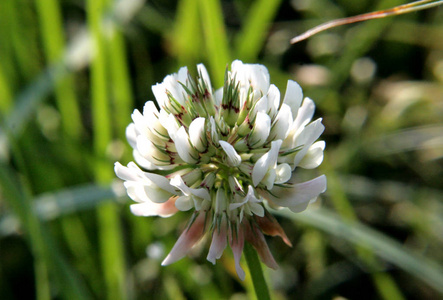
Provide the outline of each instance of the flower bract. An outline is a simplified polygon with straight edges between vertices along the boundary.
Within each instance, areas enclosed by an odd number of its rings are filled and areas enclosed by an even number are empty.
[[[224,86],[217,90],[213,90],[208,72],[202,64],[197,66],[198,75],[193,79],[185,66],[174,74],[166,76],[162,82],[151,87],[157,102],[148,101],[141,112],[136,109],[132,115],[133,122],[126,129],[127,139],[132,147],[135,161],[124,166],[117,162],[115,168],[116,175],[123,180],[129,197],[137,203],[131,205],[131,210],[135,215],[168,217],[180,211],[191,211],[191,220],[162,264],[168,265],[182,258],[205,235],[211,236],[211,241],[207,258],[212,264],[221,257],[226,247],[232,248],[237,275],[244,280],[245,273],[239,263],[245,242],[251,243],[264,263],[271,268],[277,268],[277,264],[269,250],[263,234],[280,236],[290,247],[290,241],[277,221],[266,208],[265,203],[274,208],[286,207],[295,212],[301,212],[322,193],[326,190],[326,179],[323,175],[305,182],[298,182],[294,176],[296,168],[313,169],[322,163],[325,145],[324,141],[317,141],[324,129],[320,119],[312,121],[315,107],[313,100],[304,98],[300,86],[294,81],[288,80],[285,96],[281,97],[279,89],[271,83],[269,73],[263,65],[243,63],[237,59],[226,72]]]

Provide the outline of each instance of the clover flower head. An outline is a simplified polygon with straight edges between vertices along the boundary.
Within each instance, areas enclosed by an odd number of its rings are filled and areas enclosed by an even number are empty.
[[[324,129],[320,119],[311,122],[316,107],[311,99],[303,97],[301,88],[295,81],[288,80],[285,96],[281,98],[279,89],[271,83],[269,73],[264,66],[256,64],[245,64],[237,59],[226,72],[224,86],[214,91],[207,71],[201,63],[197,67],[198,75],[194,80],[185,66],[174,74],[166,76],[162,82],[152,87],[159,109],[152,100],[146,103],[142,113],[136,109],[132,115],[133,122],[128,126],[126,132],[136,163],[130,162],[126,167],[117,162],[115,168],[116,175],[123,180],[129,197],[137,203],[131,205],[131,210],[135,215],[168,217],[179,211],[193,211],[191,220],[162,264],[167,265],[181,259],[206,233],[212,237],[207,259],[213,263],[220,258],[228,244],[233,252],[237,274],[243,281],[245,274],[239,263],[245,241],[251,243],[264,263],[271,268],[277,268],[277,264],[269,250],[263,234],[278,235],[291,247],[290,241],[277,221],[265,208],[264,202],[273,207],[286,207],[295,212],[303,211],[318,195],[326,190],[326,179],[324,175],[306,182],[293,182],[292,175],[297,167],[308,169],[316,168],[322,161],[325,143],[317,140]]]

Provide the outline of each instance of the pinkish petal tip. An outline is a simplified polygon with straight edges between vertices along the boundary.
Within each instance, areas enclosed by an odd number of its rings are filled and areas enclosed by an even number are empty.
[[[161,265],[164,266],[171,264],[179,260],[185,256],[188,252],[203,236],[205,232],[206,213],[200,212],[196,218],[192,223],[181,235],[166,258],[163,261]]]

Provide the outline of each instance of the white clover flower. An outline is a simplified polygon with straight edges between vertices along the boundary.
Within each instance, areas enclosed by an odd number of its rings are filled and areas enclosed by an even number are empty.
[[[245,64],[236,59],[231,66],[231,71],[226,71],[224,87],[214,92],[208,74],[203,64],[197,65],[198,75],[194,80],[185,68],[181,68],[178,73],[166,76],[163,82],[152,87],[160,112],[151,100],[146,103],[142,114],[136,109],[132,115],[133,121],[126,130],[127,138],[134,151],[134,157],[139,167],[132,161],[126,168],[117,162],[115,168],[116,175],[123,180],[129,197],[139,203],[131,205],[131,210],[135,215],[167,217],[179,211],[193,210],[191,221],[162,264],[167,265],[181,259],[208,231],[212,238],[207,259],[213,263],[220,258],[228,243],[233,251],[238,276],[243,280],[245,274],[239,263],[245,240],[253,245],[263,262],[271,268],[278,268],[262,234],[278,235],[291,247],[290,241],[276,220],[264,207],[264,203],[277,207],[286,207],[295,212],[301,212],[322,193],[326,190],[326,179],[324,175],[303,183],[291,181],[293,171],[298,167],[310,169],[315,168],[322,162],[325,143],[317,140],[324,129],[320,119],[311,122],[315,107],[313,101],[303,97],[301,87],[295,81],[288,81],[286,93],[282,101],[278,88],[270,83],[269,73],[263,65]]]

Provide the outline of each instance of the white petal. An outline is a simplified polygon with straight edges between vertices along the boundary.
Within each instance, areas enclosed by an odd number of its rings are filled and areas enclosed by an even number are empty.
[[[146,202],[135,204],[130,205],[130,209],[133,214],[137,216],[153,216],[168,217],[172,215],[176,212],[178,211],[176,207],[174,207],[174,203],[172,200],[167,202],[159,204],[158,203]]]
[[[135,149],[133,152],[134,159],[137,163],[139,165],[145,169],[150,170],[155,170],[160,169],[160,167],[151,162],[141,155],[139,151]]]
[[[168,114],[166,111],[162,110],[160,112],[159,121],[164,128],[166,128],[167,131],[170,138],[174,140],[177,132],[179,128],[179,126],[173,114]]]
[[[158,149],[156,147],[146,136],[140,135],[137,138],[137,149],[141,156],[142,156],[153,164],[158,165],[164,164],[169,162],[170,158],[168,154],[162,152]]]
[[[256,116],[258,112],[267,113],[268,105],[268,99],[266,95],[264,95],[256,102],[250,114],[250,119],[252,119]]]
[[[249,206],[253,214],[254,214],[260,217],[263,217],[265,213],[264,209],[262,205],[257,203],[250,203],[250,206]]]
[[[149,130],[155,135],[163,138],[168,135],[167,131],[161,124],[158,119],[160,114],[155,105],[153,101],[149,101],[145,103],[143,110],[143,116]]]
[[[160,107],[166,107],[168,102],[169,102],[168,96],[167,96],[165,84],[161,83],[157,83],[157,84],[152,86],[152,91],[157,102]]]
[[[243,250],[244,244],[244,236],[243,229],[240,225],[240,227],[236,236],[232,236],[232,232],[229,232],[230,245],[234,256],[235,266],[235,267],[237,274],[241,280],[245,280],[245,273],[240,264],[241,255]]]
[[[268,107],[267,112],[271,118],[272,119],[274,119],[280,106],[280,92],[278,88],[273,84],[271,84],[269,88],[267,96],[268,100]]]
[[[220,258],[223,252],[227,245],[227,224],[226,215],[224,214],[223,213],[222,218],[219,227],[214,228],[212,238],[212,240],[207,257],[207,260],[215,264],[216,260]]]
[[[175,188],[171,185],[169,180],[163,176],[157,174],[146,172],[144,172],[144,175],[157,186],[164,190],[169,192],[173,194],[177,192],[176,191]]]
[[[191,198],[187,196],[181,196],[176,200],[175,204],[176,208],[180,210],[181,211],[187,211],[194,207],[194,204]]]
[[[285,96],[283,102],[284,103],[288,105],[291,109],[292,113],[292,116],[297,116],[297,113],[302,101],[303,97],[303,95],[302,90],[300,86],[297,82],[290,80],[288,80],[287,85]]]
[[[126,137],[129,143],[132,148],[136,148],[136,139],[137,137],[136,128],[134,123],[130,123],[126,128],[126,132],[125,130]]]
[[[180,157],[184,161],[188,163],[193,164],[197,162],[197,159],[194,157],[198,157],[197,153],[196,152],[192,147],[189,141],[189,137],[188,134],[183,126],[181,126],[177,132],[177,133],[174,140],[177,151],[177,152]]]
[[[316,142],[311,146],[306,154],[303,158],[299,163],[298,165],[303,168],[308,169],[312,169],[317,167],[322,163],[323,159],[323,151],[325,147],[325,142],[323,141],[319,141],[317,142]]]
[[[293,122],[292,113],[291,114],[291,109],[288,105],[283,103],[276,117],[270,133],[270,139],[274,140],[279,139],[284,140],[287,136],[290,128]]]
[[[327,183],[325,174],[320,176],[307,182],[296,184],[291,188],[284,188],[276,187],[272,190],[272,194],[277,196],[275,197],[270,197],[273,202],[278,205],[283,207],[287,207],[295,212],[299,212],[305,209],[309,203],[317,198],[319,194],[326,191]]]
[[[268,71],[265,66],[258,64],[243,64],[241,61],[237,60],[231,64],[231,70],[232,74],[236,76],[237,80],[240,81],[243,86],[252,86],[254,90],[259,90],[264,96],[268,92],[270,79]]]
[[[214,99],[215,105],[220,106],[223,98],[223,87],[222,87],[218,89],[217,89],[214,94]]]
[[[265,154],[256,162],[252,171],[252,175],[253,183],[254,187],[258,185],[262,180],[265,176],[269,169],[270,168],[274,168],[277,161],[278,155],[282,141],[278,140],[271,143],[271,149]]]
[[[170,180],[170,184],[180,189],[185,196],[189,196],[193,195],[197,197],[205,200],[210,201],[210,195],[207,189],[203,188],[193,189],[195,188],[189,188],[184,182],[180,175],[176,175]]]
[[[272,189],[275,182],[276,177],[276,173],[275,168],[271,168],[273,167],[269,168],[265,176],[262,180],[261,183],[263,183],[266,187],[266,189],[270,190]]]
[[[202,79],[205,83],[207,88],[210,89],[211,89],[212,85],[211,84],[210,78],[208,73],[207,70],[203,64],[198,64],[197,66],[197,70],[199,74],[201,74]],[[209,90],[210,92],[212,91],[210,90]]]
[[[122,165],[118,162],[117,161],[114,165],[114,170],[116,174],[120,179],[124,180],[135,181],[139,180],[140,176],[137,172],[132,169],[129,168]]]
[[[210,118],[210,133],[212,141],[215,145],[218,145],[219,141],[219,137],[218,133],[217,126],[213,117],[212,115]]]
[[[248,143],[251,147],[255,148],[260,146],[264,144],[269,135],[271,127],[271,121],[270,117],[266,113],[260,112],[258,112],[255,121],[252,133],[249,138],[249,142]]]
[[[276,178],[275,183],[278,184],[284,183],[288,181],[291,177],[292,173],[292,169],[291,168],[288,164],[284,163],[279,165],[278,165],[276,169]]]
[[[294,119],[293,127],[296,129],[306,125],[308,123],[309,123],[313,116],[315,111],[315,105],[313,101],[309,98],[306,97],[304,100],[302,105],[298,111],[297,115],[293,115]]]
[[[188,74],[187,67],[183,67],[179,69],[178,73],[175,73],[171,75],[166,76],[163,81],[164,87],[165,89],[169,91],[173,98],[179,103],[183,105],[185,103],[186,99],[184,96],[186,93],[181,84],[179,83],[186,84],[187,74]]]
[[[190,196],[191,194],[191,190],[184,182],[180,175],[176,175],[170,180],[170,184],[175,187],[176,187],[181,190],[184,195],[186,196]]]
[[[303,145],[303,148],[296,154],[293,162],[294,166],[297,166],[303,158],[309,149],[312,144],[316,141],[324,130],[323,124],[321,123],[322,119],[317,119],[317,120],[309,124],[300,134],[297,138],[295,142],[296,145]]]
[[[238,154],[232,145],[227,142],[223,141],[219,141],[220,144],[226,154],[227,154],[228,164],[233,167],[236,167],[240,165],[242,160],[241,159],[240,155]]]
[[[202,152],[206,149],[206,145],[205,126],[205,118],[201,117],[198,117],[192,121],[189,127],[189,134],[192,145],[199,151]]]

